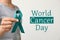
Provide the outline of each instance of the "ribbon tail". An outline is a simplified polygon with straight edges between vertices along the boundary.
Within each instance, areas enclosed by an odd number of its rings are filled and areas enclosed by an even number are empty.
[[[19,21],[19,28],[22,33],[25,33],[23,27],[21,23]]]
[[[18,25],[17,24],[16,22],[12,30],[12,32],[13,34],[16,30]]]

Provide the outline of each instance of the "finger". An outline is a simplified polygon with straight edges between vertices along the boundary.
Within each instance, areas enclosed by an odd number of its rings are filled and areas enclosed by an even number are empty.
[[[2,20],[7,21],[18,22],[18,19],[12,18],[5,18]]]
[[[12,25],[13,23],[14,22],[7,21],[3,21],[2,20],[1,25]]]
[[[6,32],[10,31],[10,29],[4,29],[5,33]]]
[[[11,29],[12,27],[12,25],[3,25],[3,27],[1,28],[6,29]]]
[[[2,28],[0,29],[3,33],[6,32],[10,31],[12,29],[4,29],[2,25],[0,27]]]

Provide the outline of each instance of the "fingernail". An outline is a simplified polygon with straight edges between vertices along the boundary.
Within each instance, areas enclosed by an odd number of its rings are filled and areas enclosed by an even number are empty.
[[[19,21],[17,18],[17,23]]]

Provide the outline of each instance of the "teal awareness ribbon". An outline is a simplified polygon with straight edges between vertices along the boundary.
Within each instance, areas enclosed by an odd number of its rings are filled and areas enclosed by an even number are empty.
[[[22,14],[20,10],[17,10],[14,16],[14,18],[18,19],[19,21],[20,22],[16,22],[13,27],[12,32],[13,34],[16,30],[18,26],[20,30],[23,34],[24,32],[24,30],[22,24],[21,25]]]

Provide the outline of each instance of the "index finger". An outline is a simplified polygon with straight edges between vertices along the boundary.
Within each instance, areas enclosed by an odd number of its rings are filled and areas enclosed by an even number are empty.
[[[18,22],[18,19],[12,18],[6,18],[3,20],[7,21]]]

